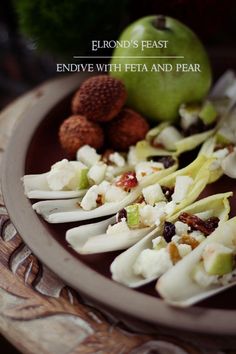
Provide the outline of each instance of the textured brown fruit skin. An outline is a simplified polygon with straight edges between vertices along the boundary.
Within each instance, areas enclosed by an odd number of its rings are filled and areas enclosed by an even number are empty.
[[[128,149],[132,145],[136,144],[140,140],[144,139],[146,134],[149,129],[148,123],[146,121],[141,115],[131,109],[125,108],[118,115],[114,120],[107,125],[107,137],[109,141],[109,144],[112,148],[123,151]]]
[[[59,137],[60,143],[62,147],[69,155],[74,156],[79,148],[87,144],[95,148],[95,149],[99,149],[102,147],[104,140],[104,134],[102,128],[97,124],[93,122],[88,121],[87,118],[81,115],[74,115],[66,119],[61,125],[59,129]]]
[[[72,112],[75,114],[81,114],[87,117],[89,120],[99,122],[106,122],[111,120],[119,113],[125,102],[127,95],[125,87],[123,83],[119,80],[106,75],[92,77],[83,82],[79,90],[77,91],[72,100]]]

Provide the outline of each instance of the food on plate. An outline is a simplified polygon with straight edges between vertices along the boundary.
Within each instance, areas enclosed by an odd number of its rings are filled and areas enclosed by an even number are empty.
[[[89,121],[85,116],[79,115],[75,115],[66,119],[61,125],[59,131],[59,138],[61,145],[69,155],[74,156],[79,148],[85,145],[89,145],[99,150],[103,146],[104,140],[104,136],[102,128],[96,123]]]
[[[166,169],[164,164],[151,161],[141,162],[136,165],[134,170],[127,171],[119,175],[112,180],[104,180],[100,183],[92,185],[87,191],[83,198],[52,201],[44,201],[36,203],[33,206],[37,213],[41,214],[48,222],[57,223],[86,220],[103,216],[115,214],[119,210],[132,203],[140,196],[142,188],[157,182],[177,169],[178,165],[177,161],[174,157],[171,164],[167,163],[168,167]],[[199,167],[208,159],[203,156],[198,158],[197,166]]]
[[[187,307],[212,296],[222,291],[235,285],[236,275],[235,259],[236,251],[236,217],[235,217],[221,224],[218,228],[187,256],[183,259],[159,279],[156,286],[159,293],[168,303],[181,307]]]
[[[111,77],[107,75],[101,75],[99,76],[94,76],[90,78],[83,82],[81,86],[74,96],[72,103],[72,110],[74,114],[79,114],[84,115],[88,119],[95,122],[106,122],[112,120],[119,113],[125,102],[127,96],[126,89],[123,83],[119,80]]]
[[[98,230],[97,234],[89,232],[89,225],[84,225],[68,230],[66,234],[66,238],[69,244],[78,252],[83,254],[96,253],[125,249],[133,245],[153,230],[160,226],[164,221],[179,210],[192,203],[200,194],[208,182],[209,176],[208,167],[211,161],[204,158],[200,157],[188,166],[171,174],[155,183],[142,188],[139,196],[134,203],[126,205],[116,215],[116,217],[111,219],[109,223],[102,221],[98,223]],[[96,226],[96,223],[92,224],[93,230]]]
[[[139,159],[153,158],[156,156],[163,156],[166,154],[171,154],[177,156],[186,151],[192,150],[201,144],[209,137],[214,133],[214,128],[204,132],[185,137],[182,131],[171,124],[165,122],[150,130],[146,135],[145,140],[139,141],[136,145],[136,154]]]
[[[134,167],[128,165],[126,158],[117,152],[110,152],[105,161],[104,160],[103,155],[97,153],[95,149],[88,145],[85,145],[78,150],[76,156],[78,161],[69,161],[66,159],[59,161],[52,165],[49,171],[45,173],[32,175],[25,175],[22,179],[26,196],[31,199],[56,199],[80,197],[84,195],[89,187],[95,184],[98,184],[105,180],[112,181],[116,176],[134,168]]]
[[[62,223],[89,220],[114,215],[103,220],[74,227],[66,231],[66,240],[75,251],[82,255],[124,250],[111,264],[112,279],[135,289],[158,278],[157,289],[166,301],[177,306],[188,306],[234,285],[236,277],[235,261],[236,251],[236,218],[227,221],[230,209],[228,199],[233,193],[216,194],[196,202],[206,185],[217,180],[224,174],[236,179],[236,127],[235,123],[236,81],[234,73],[228,72],[220,78],[206,99],[204,93],[211,77],[204,52],[199,42],[196,55],[204,62],[206,71],[195,92],[201,99],[191,101],[183,88],[185,79],[181,76],[182,88],[176,94],[176,88],[180,83],[167,83],[171,101],[166,93],[161,92],[157,82],[154,87],[161,95],[154,97],[146,85],[150,100],[143,97],[142,90],[138,86],[134,96],[131,88],[127,86],[129,96],[136,102],[138,96],[147,115],[155,109],[154,120],[161,119],[158,113],[162,112],[161,120],[168,120],[150,129],[146,119],[128,107],[123,108],[126,98],[126,89],[122,82],[110,76],[96,76],[85,81],[74,97],[72,104],[74,116],[70,116],[60,126],[59,137],[62,148],[75,159],[71,161],[65,158],[54,163],[47,172],[35,175],[26,175],[22,178],[25,194],[29,199],[44,199],[33,204],[33,209],[49,223]],[[185,33],[195,41],[195,37],[189,30],[173,19],[158,16],[144,19],[140,22],[144,27],[144,39],[148,26],[153,34],[157,32],[167,35],[167,26],[172,27],[178,43],[180,34]],[[178,158],[183,152],[195,149],[202,145],[195,159],[188,166],[181,156],[181,163],[184,167],[178,170]],[[160,29],[155,29],[152,22],[156,19]],[[144,86],[147,79],[140,75],[140,81]],[[173,122],[177,111],[180,122]],[[185,98],[176,108],[179,97]]]
[[[180,121],[178,126],[174,125],[169,122],[164,122],[153,128],[148,132],[144,140],[137,142],[135,150],[136,155],[139,159],[150,158],[161,155],[170,154],[177,156],[186,151],[192,150],[203,143],[220,129],[220,133],[221,139],[232,137],[232,133],[228,133],[229,129],[224,127],[227,123],[224,124],[228,117],[233,106],[236,101],[236,81],[234,73],[230,72],[226,72],[216,83],[211,91],[209,98],[201,103],[189,103],[191,104],[182,103],[179,108]]]
[[[168,216],[165,221],[126,251],[117,256],[111,265],[112,278],[117,281],[131,287],[135,288],[151,282],[162,275],[198,246],[202,242],[220,225],[228,219],[230,208],[228,198],[233,195],[230,193],[217,194],[200,200],[188,206],[172,216]]]
[[[187,27],[180,22],[172,18],[159,15],[141,18],[126,28],[119,38],[120,41],[135,41],[140,43],[139,47],[130,46],[126,48],[117,47],[114,51],[111,64],[124,64],[122,71],[113,71],[110,75],[122,79],[127,89],[128,95],[127,105],[144,115],[155,121],[175,121],[178,117],[179,106],[183,103],[201,102],[206,96],[211,85],[212,78],[211,69],[207,54],[202,44],[195,34]],[[136,68],[136,71],[124,69],[128,66]],[[181,57],[173,59],[172,57],[177,55]],[[164,62],[161,57],[165,57]],[[138,70],[137,65],[141,65]],[[146,64],[147,70],[144,69]],[[150,57],[147,61],[146,57]],[[197,70],[201,67],[201,71]]]
[[[236,129],[235,118],[236,110],[234,109],[227,116],[222,123],[218,128],[213,136],[207,139],[201,148],[199,154],[204,154],[209,157],[214,157],[215,161],[210,168],[211,170],[211,178],[213,183],[217,179],[224,174],[232,178],[236,178]]]
[[[125,108],[118,115],[115,119],[108,123],[107,130],[107,138],[110,146],[115,149],[125,151],[131,146],[136,144],[140,140],[144,138],[149,128],[148,124],[144,118],[139,114],[131,109]]]
[[[59,161],[52,165],[50,171],[40,174],[31,175],[27,175],[23,176],[22,180],[24,187],[24,191],[26,196],[31,199],[54,199],[71,198],[83,196],[86,192],[89,185],[88,178],[88,169],[86,165],[78,161],[69,161],[66,159],[62,159],[64,160]]]
[[[217,109],[212,101],[207,100],[200,104],[182,104],[179,109],[180,121],[180,125],[184,135],[187,136],[198,134],[211,129],[214,128],[219,117],[219,113]]]

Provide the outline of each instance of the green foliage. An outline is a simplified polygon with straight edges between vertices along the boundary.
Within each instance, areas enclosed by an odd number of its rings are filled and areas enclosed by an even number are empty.
[[[83,55],[91,53],[91,39],[116,39],[119,34],[123,20],[125,16],[128,0],[68,0],[15,0],[15,7],[18,14],[20,29],[26,35],[36,41],[38,48],[59,55],[65,56],[74,55]]]

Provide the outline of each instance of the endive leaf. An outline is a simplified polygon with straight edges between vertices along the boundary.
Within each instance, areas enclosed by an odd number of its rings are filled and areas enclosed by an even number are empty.
[[[179,262],[159,279],[157,283],[156,288],[160,295],[170,304],[180,307],[188,307],[202,300],[210,297],[226,289],[236,285],[236,281],[225,286],[215,285],[210,286],[208,289],[204,289],[197,284],[193,279],[191,275],[194,268],[199,262],[201,259],[203,251],[208,244],[216,242],[228,247],[235,249],[236,241],[236,217],[235,217],[222,224],[197,247],[188,255]]]
[[[142,276],[142,275],[134,273],[133,267],[137,259],[143,250],[148,249],[153,249],[152,240],[158,236],[162,235],[163,230],[162,226],[158,226],[155,230],[151,232],[134,245],[124,252],[117,256],[113,262],[112,262],[110,270],[111,270],[113,280],[117,281],[127,286],[134,288],[144,285],[156,279],[156,277],[154,277],[147,279]],[[188,206],[177,213],[167,218],[167,221],[174,223],[178,220],[179,215],[184,212],[192,214],[195,214],[203,212],[207,210],[212,210],[212,215],[217,217],[220,219],[219,226],[227,220],[229,215],[230,209],[228,198],[232,195],[232,191],[228,193],[223,193],[214,195],[200,200]]]

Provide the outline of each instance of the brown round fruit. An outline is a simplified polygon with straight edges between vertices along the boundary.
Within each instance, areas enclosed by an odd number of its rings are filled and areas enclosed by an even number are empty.
[[[88,121],[86,117],[79,115],[75,115],[66,119],[61,125],[59,129],[59,138],[62,148],[70,155],[75,155],[78,149],[82,146],[87,144],[97,149],[101,148],[103,144],[104,140],[104,136],[102,128],[98,124]]]
[[[148,124],[144,118],[141,115],[134,111],[126,108],[122,110],[119,114],[113,121],[108,124],[107,130],[107,134],[109,142],[111,147],[118,150],[126,150],[132,145],[136,144],[140,140],[144,138],[149,128]]]
[[[81,114],[85,116],[92,121],[102,122],[106,122],[111,120],[119,113],[125,102],[127,95],[125,87],[123,83],[119,80],[106,75],[99,76],[95,76],[90,78],[83,83],[80,88],[76,93],[72,101],[72,110],[74,114]]]

